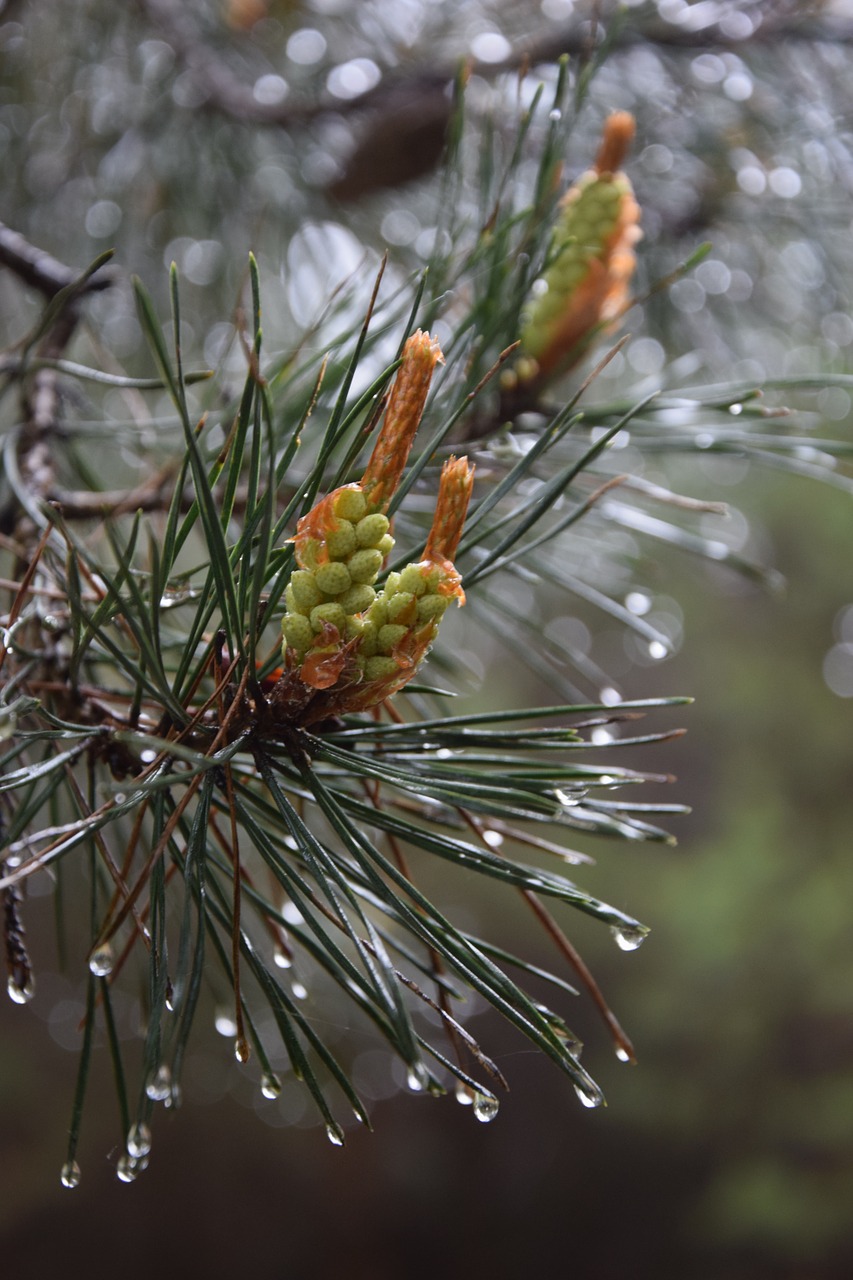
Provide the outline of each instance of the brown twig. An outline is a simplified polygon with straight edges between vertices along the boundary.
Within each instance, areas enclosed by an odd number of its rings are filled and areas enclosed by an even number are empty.
[[[636,1055],[631,1041],[612,1012],[590,970],[576,949],[534,892],[528,889],[522,889],[521,893],[560,952],[572,967],[592,998],[601,1016],[611,1033],[618,1056],[632,1064],[636,1062]]]
[[[47,326],[31,353],[36,358],[59,360],[72,338],[79,319],[80,302],[84,295],[110,286],[113,277],[103,268],[81,274],[32,244],[21,234],[0,222],[0,263],[49,299],[44,322]],[[21,366],[22,427],[18,444],[18,467],[22,482],[32,500],[30,511],[53,496],[55,481],[55,440],[61,434],[62,396],[60,376],[55,369],[43,366],[29,372]],[[35,533],[29,516],[20,511],[16,533],[27,552],[31,547]],[[52,303],[55,315],[49,310]]]
[[[534,892],[522,887],[520,892],[563,957],[570,965],[588,992],[611,1033],[619,1057],[634,1064],[637,1058],[632,1043],[608,1005],[590,970],[574,946]],[[457,808],[457,812],[486,847],[494,852],[485,837],[484,829],[474,817],[462,808]]]
[[[9,885],[2,892],[3,912],[3,929],[8,977],[8,990],[13,999],[22,1001],[28,999],[33,989],[32,967],[25,942],[25,931],[20,910],[23,895],[18,885]],[[5,863],[0,859],[0,875],[5,869]]]
[[[70,287],[80,280],[80,273],[61,262],[45,251],[33,245],[20,233],[0,221],[0,265],[6,266],[26,284],[42,293],[46,298],[53,298],[62,290]],[[79,284],[80,293],[101,291],[112,284],[112,277],[108,271],[103,268]]]

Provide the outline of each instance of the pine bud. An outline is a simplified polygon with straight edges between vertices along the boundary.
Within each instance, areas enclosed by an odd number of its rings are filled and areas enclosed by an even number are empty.
[[[442,470],[434,518],[422,561],[390,574],[379,595],[374,585],[394,542],[385,510],[402,474],[423,409],[432,373],[442,354],[435,340],[419,331],[405,345],[402,363],[390,397],[385,422],[361,482],[341,487],[324,497],[298,523],[294,542],[297,567],[285,589],[286,612],[282,622],[285,669],[313,694],[300,708],[303,723],[377,705],[408,682],[433,643],[441,618],[454,598],[464,604],[460,576],[451,562],[459,543],[473,483],[473,470],[464,459],[451,458]]]
[[[419,330],[407,340],[403,349],[402,361],[392,388],[383,425],[362,480],[362,487],[370,511],[384,511],[400,481],[423,411],[436,364],[444,361],[438,340]]]
[[[603,139],[594,168],[582,175],[562,198],[548,261],[524,315],[521,341],[523,356],[515,368],[519,381],[543,380],[565,371],[581,356],[589,340],[601,329],[613,324],[627,307],[629,281],[636,263],[633,247],[641,235],[638,223],[640,211],[629,180],[620,169],[636,127],[629,112],[616,112],[605,123]]]

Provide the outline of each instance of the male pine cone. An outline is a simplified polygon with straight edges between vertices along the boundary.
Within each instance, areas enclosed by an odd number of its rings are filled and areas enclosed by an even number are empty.
[[[394,544],[386,511],[404,470],[424,408],[434,367],[442,358],[438,342],[420,330],[407,341],[382,428],[362,479],[331,492],[299,521],[294,541],[297,566],[284,593],[287,610],[282,620],[283,654],[287,671],[295,673],[303,686],[315,691],[326,715],[368,708],[394,693],[411,678],[435,638],[440,621],[452,599],[464,600],[459,575],[451,562],[460,538],[473,483],[473,470],[464,459],[450,458],[442,470],[436,512],[423,559],[389,576],[380,593],[375,588],[383,564]]]
[[[635,120],[629,112],[615,112],[605,122],[602,142],[594,166],[571,186],[561,201],[546,268],[534,287],[534,295],[524,313],[520,338],[522,355],[516,370],[520,382],[544,381],[569,369],[582,355],[590,339],[621,316],[629,300],[628,286],[637,261],[632,248],[642,234],[638,225],[640,211],[628,176],[620,168],[635,133]]]

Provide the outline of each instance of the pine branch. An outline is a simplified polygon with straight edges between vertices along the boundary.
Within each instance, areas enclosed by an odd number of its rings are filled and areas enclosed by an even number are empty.
[[[565,1076],[588,1107],[603,1102],[564,1014],[575,980],[604,1018],[621,1061],[634,1050],[569,936],[574,911],[609,928],[622,951],[637,947],[648,927],[571,879],[595,840],[671,844],[666,824],[682,807],[633,797],[672,778],[623,764],[621,754],[676,738],[671,716],[685,698],[627,701],[584,644],[547,626],[555,598],[604,615],[657,658],[677,641],[639,590],[627,591],[634,546],[669,545],[760,578],[769,574],[707,530],[722,508],[647,479],[625,445],[649,458],[736,453],[808,473],[820,464],[801,456],[802,428],[741,386],[655,392],[609,401],[598,390],[607,355],[586,374],[582,361],[623,313],[607,307],[634,265],[623,233],[637,225],[624,159],[612,148],[562,203],[558,178],[571,120],[565,65],[547,103],[541,155],[523,190],[517,180],[533,119],[525,113],[509,146],[493,135],[482,141],[478,220],[451,203],[429,277],[388,298],[386,278],[352,282],[340,323],[333,308],[298,355],[270,360],[261,333],[262,280],[252,258],[243,386],[208,401],[185,368],[178,273],[170,272],[171,330],[138,280],[137,309],[157,377],[118,383],[166,390],[173,413],[162,436],[82,434],[72,412],[30,404],[26,425],[6,443],[13,535],[0,541],[4,606],[0,636],[0,807],[4,844],[0,876],[12,998],[25,1002],[33,987],[24,941],[26,884],[59,868],[74,888],[65,926],[90,969],[63,1184],[79,1183],[79,1136],[97,1024],[106,1029],[121,1129],[117,1176],[131,1182],[147,1164],[159,1102],[177,1105],[185,1059],[215,992],[237,1057],[271,1103],[281,1090],[305,1088],[332,1143],[344,1141],[344,1119],[368,1116],[326,1025],[351,1020],[401,1061],[414,1091],[453,1092],[486,1121],[496,1115],[502,1076],[463,1020],[463,997],[474,992]],[[99,264],[63,284],[4,370],[28,395],[36,378],[81,379],[104,394],[117,384],[61,356]],[[469,684],[464,645],[448,644],[445,615],[463,603],[478,645],[495,646],[550,687],[555,705],[509,708],[502,693],[476,713],[454,700]],[[537,918],[560,959],[551,973],[505,945],[493,920],[476,933],[454,921],[453,890],[485,884]],[[112,1016],[111,994],[128,984],[144,989],[144,1033],[134,1048],[121,1041]],[[530,340],[531,315],[548,296],[572,317],[571,333],[538,311],[541,346]],[[827,441],[828,475],[850,487],[848,445]],[[139,483],[97,489],[131,457]],[[441,866],[442,904],[425,891],[431,864]],[[305,993],[323,1003],[323,1019],[304,1012]],[[442,349],[427,327],[440,320],[448,337]],[[571,220],[582,206],[585,240]]]

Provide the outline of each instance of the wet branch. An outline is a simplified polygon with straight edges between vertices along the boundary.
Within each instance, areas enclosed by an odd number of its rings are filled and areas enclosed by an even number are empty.
[[[84,281],[80,281],[80,273],[61,262],[45,251],[33,245],[19,233],[0,221],[0,265],[5,266],[27,285],[39,291],[48,298],[53,298],[62,290],[70,287],[79,282],[79,292],[90,292],[103,290],[111,285],[112,279],[109,273],[102,269]]]

